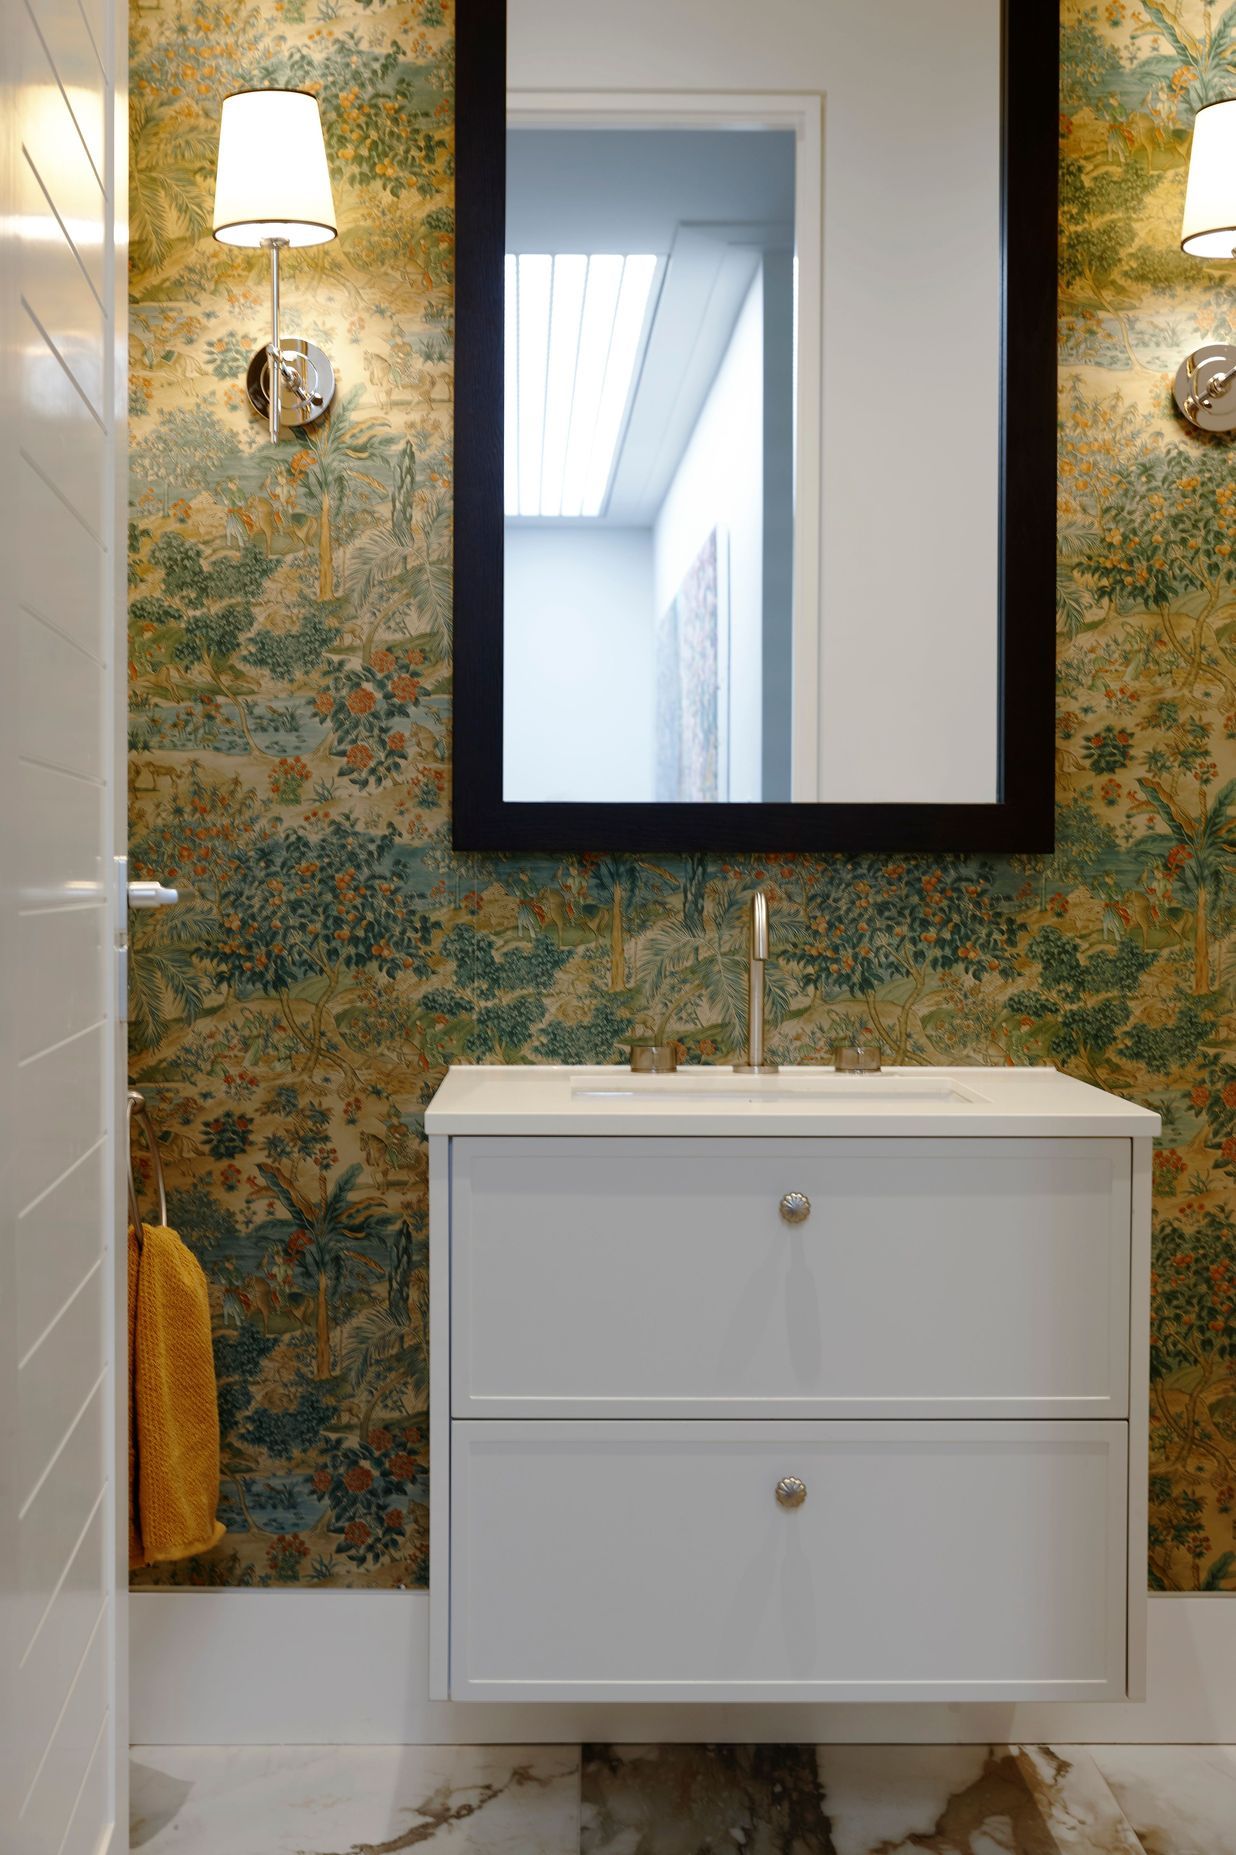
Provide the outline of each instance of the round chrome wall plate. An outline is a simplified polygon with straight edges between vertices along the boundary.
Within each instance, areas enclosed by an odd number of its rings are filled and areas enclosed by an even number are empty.
[[[1185,418],[1202,430],[1218,433],[1236,431],[1236,377],[1225,387],[1221,386],[1224,377],[1236,371],[1236,345],[1214,343],[1199,347],[1182,361],[1175,377],[1174,394],[1177,406]],[[1218,379],[1221,388],[1212,392],[1212,385]]]
[[[324,417],[329,408],[335,392],[335,377],[333,367],[324,352],[314,344],[295,338],[284,337],[280,345],[284,360],[296,370],[308,399],[307,405],[286,381],[280,381],[280,434],[288,435],[298,428],[311,427]],[[263,347],[254,353],[248,366],[246,384],[250,405],[264,420],[268,417],[270,364],[267,349]]]

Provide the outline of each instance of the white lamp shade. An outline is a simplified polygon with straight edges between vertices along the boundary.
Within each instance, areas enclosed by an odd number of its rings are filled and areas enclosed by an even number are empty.
[[[1190,159],[1181,242],[1183,251],[1202,258],[1232,259],[1236,254],[1236,97],[1203,107],[1196,116]]]
[[[302,91],[270,89],[237,92],[224,98],[222,106],[213,223],[214,237],[222,243],[256,248],[268,239],[279,239],[294,247],[324,243],[336,236],[337,226],[317,99]]]

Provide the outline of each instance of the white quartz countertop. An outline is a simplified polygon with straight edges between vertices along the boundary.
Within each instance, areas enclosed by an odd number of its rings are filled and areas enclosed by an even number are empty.
[[[1049,1068],[889,1068],[874,1076],[841,1076],[830,1068],[790,1067],[775,1075],[745,1076],[720,1066],[691,1066],[669,1076],[636,1075],[624,1066],[452,1066],[425,1113],[429,1135],[856,1136],[1152,1137],[1161,1130],[1158,1114]]]

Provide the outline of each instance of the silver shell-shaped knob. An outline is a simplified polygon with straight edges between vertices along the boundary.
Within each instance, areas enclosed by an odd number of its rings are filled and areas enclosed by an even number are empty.
[[[807,1492],[804,1482],[796,1476],[788,1476],[780,1479],[776,1485],[775,1493],[777,1502],[785,1508],[796,1508],[802,1505],[806,1498]]]
[[[806,1221],[810,1214],[811,1208],[810,1200],[806,1194],[798,1191],[790,1191],[783,1195],[779,1204],[780,1217],[789,1225],[799,1225]]]

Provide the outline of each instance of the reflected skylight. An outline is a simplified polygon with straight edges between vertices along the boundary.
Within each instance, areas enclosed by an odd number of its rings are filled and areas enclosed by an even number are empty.
[[[658,260],[650,254],[507,254],[505,284],[505,513],[513,517],[596,517],[603,512],[631,391]]]

